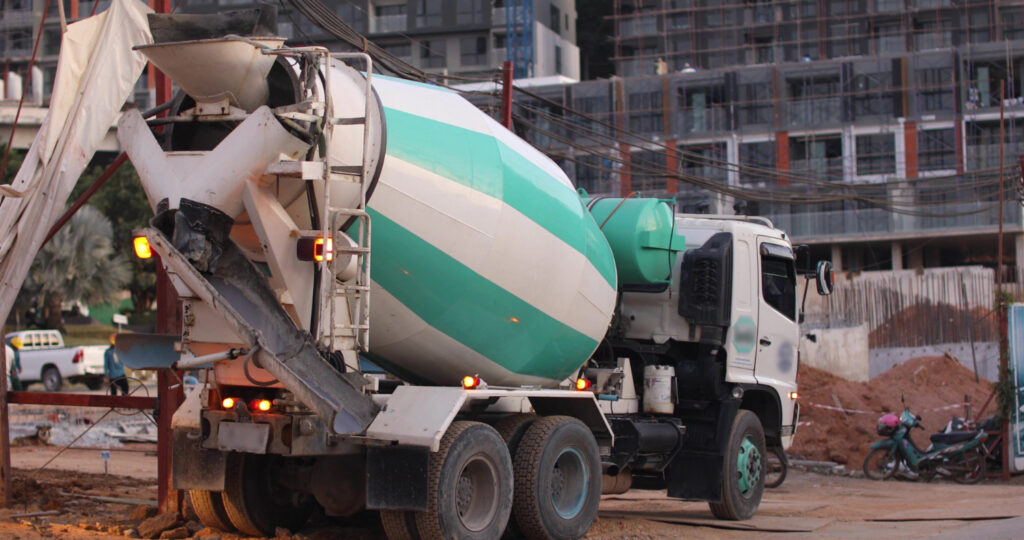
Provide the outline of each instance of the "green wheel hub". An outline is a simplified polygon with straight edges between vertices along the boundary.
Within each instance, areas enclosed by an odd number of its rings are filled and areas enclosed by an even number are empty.
[[[761,476],[762,464],[762,457],[760,452],[755,444],[748,435],[742,441],[739,448],[737,458],[737,483],[740,494],[746,499],[753,495]]]

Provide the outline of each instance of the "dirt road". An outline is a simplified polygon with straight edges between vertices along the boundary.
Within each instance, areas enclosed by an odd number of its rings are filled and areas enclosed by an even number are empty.
[[[693,538],[726,539],[785,538],[920,538],[946,535],[951,538],[1016,538],[1024,522],[1024,476],[1006,485],[993,480],[969,487],[946,482],[920,483],[901,481],[882,482],[793,471],[781,488],[768,491],[757,516],[751,521],[730,523],[713,520],[705,503],[689,503],[667,499],[660,493],[639,491],[620,496],[605,496],[600,516],[587,538],[598,540]],[[0,511],[0,538],[124,538],[123,533],[139,523],[128,518],[135,505],[104,502],[82,496],[114,497],[130,500],[156,500],[155,457],[147,452],[112,452],[111,462],[123,476],[103,475],[98,451],[82,450],[60,458],[46,470],[37,473],[30,470],[52,456],[53,448],[13,448],[16,496],[14,508]],[[378,525],[371,522],[344,526],[322,524],[302,532],[312,538],[383,538]],[[57,510],[58,515],[30,518],[10,518],[12,513]],[[224,533],[222,540],[235,538]]]

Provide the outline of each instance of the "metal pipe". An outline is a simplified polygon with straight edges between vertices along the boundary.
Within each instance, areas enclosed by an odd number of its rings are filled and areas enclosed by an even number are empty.
[[[237,358],[248,354],[249,350],[245,348],[232,348],[227,350],[216,353],[195,357],[184,358],[175,363],[174,369],[179,370],[187,370],[219,361]]]

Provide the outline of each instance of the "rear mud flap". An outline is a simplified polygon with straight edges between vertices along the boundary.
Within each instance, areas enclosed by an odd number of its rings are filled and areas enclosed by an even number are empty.
[[[196,490],[223,491],[225,485],[226,453],[215,450],[201,448],[202,441],[200,431],[187,428],[174,428],[172,435],[172,452],[173,488],[177,490]]]

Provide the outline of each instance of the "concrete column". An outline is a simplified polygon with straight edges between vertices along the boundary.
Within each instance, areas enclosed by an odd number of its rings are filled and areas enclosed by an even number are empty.
[[[893,242],[891,245],[892,270],[903,270],[903,247],[901,243],[897,242]]]
[[[831,262],[832,262],[834,271],[839,272],[843,271],[842,249],[841,245],[837,244],[833,244],[831,247]]]

